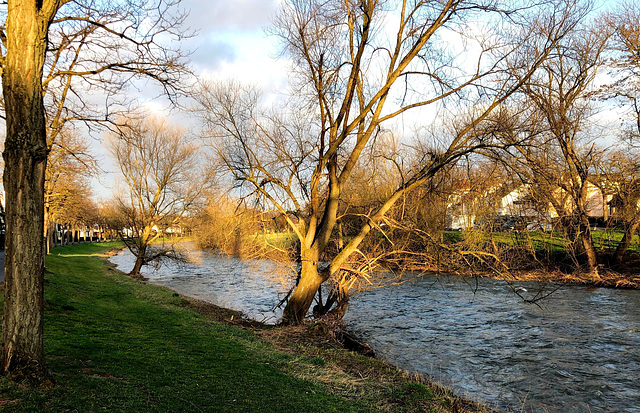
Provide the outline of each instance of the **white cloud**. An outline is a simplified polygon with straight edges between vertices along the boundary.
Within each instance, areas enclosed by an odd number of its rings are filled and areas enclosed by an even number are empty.
[[[183,42],[179,46],[192,51],[190,58],[194,70],[198,76],[210,79],[234,79],[261,87],[267,94],[275,93],[287,87],[287,61],[276,59],[277,45],[274,38],[266,35],[265,31],[279,6],[279,0],[245,0],[223,1],[183,0],[180,6],[189,12],[185,28],[197,31],[196,36]],[[155,99],[161,91],[153,82],[140,81],[130,88],[130,92],[136,93],[142,105],[151,113],[157,113],[168,117],[173,122],[187,127],[192,126],[193,120],[174,111],[168,113],[168,103],[162,99]],[[103,167],[107,173],[102,175],[100,179],[93,182],[94,190],[98,197],[105,198],[112,191],[115,167],[103,148],[96,148],[96,152],[101,158]]]
[[[258,32],[268,25],[272,16],[277,12],[280,2],[276,0],[244,0],[222,1],[192,0],[183,0],[182,7],[190,11],[187,24],[191,29],[200,30],[201,34],[212,33],[225,33],[230,31],[245,32]]]
[[[278,11],[280,4],[279,0],[239,0],[223,2],[211,2],[199,0],[183,0],[183,6],[192,8],[187,23],[190,28],[198,31],[199,35],[188,41],[185,46],[194,50],[191,60],[198,75],[206,78],[227,79],[231,78],[256,85],[264,89],[266,93],[281,90],[286,83],[286,61],[276,59],[278,48],[276,39],[266,34],[265,30],[271,23],[271,19]]]

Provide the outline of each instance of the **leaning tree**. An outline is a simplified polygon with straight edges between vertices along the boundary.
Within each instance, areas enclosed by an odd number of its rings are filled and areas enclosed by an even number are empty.
[[[316,307],[316,313],[343,313],[349,287],[366,278],[366,266],[352,265],[361,244],[371,231],[379,230],[386,214],[399,199],[466,154],[492,143],[478,137],[476,126],[525,83],[541,62],[545,60],[552,46],[572,28],[582,11],[577,2],[515,2],[455,0],[439,2],[366,0],[362,1],[305,0],[285,2],[273,28],[292,64],[293,105],[277,107],[277,112],[260,110],[260,95],[253,90],[234,84],[206,83],[198,98],[218,155],[244,195],[253,194],[280,211],[299,240],[299,270],[296,286],[284,310],[283,323],[298,323],[304,320],[321,286],[329,280],[342,280]],[[380,134],[407,117],[428,119],[436,109],[452,110],[456,106],[468,108],[455,121],[450,133],[431,143],[416,165],[378,207],[370,211],[349,240],[331,255],[327,250],[336,234],[342,195],[356,166],[368,149],[381,145]]]

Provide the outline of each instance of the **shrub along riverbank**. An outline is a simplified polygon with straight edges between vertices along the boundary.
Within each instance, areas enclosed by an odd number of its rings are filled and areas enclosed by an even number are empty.
[[[411,238],[410,234],[403,239],[401,234],[394,239],[391,232],[386,232],[384,236],[379,234],[364,241],[359,250],[369,257],[374,257],[378,272],[392,271],[398,274],[408,270],[435,273],[451,273],[466,276],[490,277],[510,281],[533,281],[634,289],[640,289],[640,237],[634,236],[622,263],[618,265],[612,263],[616,248],[623,236],[622,231],[608,230],[594,230],[592,234],[594,245],[599,254],[600,266],[596,276],[584,264],[584,257],[574,255],[569,248],[569,240],[561,232],[521,231],[496,232],[477,230],[463,231],[444,231],[438,239],[430,238],[419,240]],[[219,243],[206,232],[200,232],[194,238],[197,247],[206,250],[219,250],[231,255],[246,258],[267,258],[279,261],[296,259],[296,238],[291,232],[246,234],[242,239]],[[330,261],[340,249],[334,244],[321,260]],[[348,242],[351,238],[345,235],[344,242]]]
[[[11,412],[72,411],[125,411],[148,412],[186,411],[273,412],[342,412],[391,411],[472,412],[485,410],[419,378],[412,377],[388,364],[343,350],[320,326],[305,326],[295,330],[264,326],[239,319],[237,313],[183,297],[165,288],[133,280],[115,269],[105,258],[116,242],[57,247],[47,256],[45,326],[46,361],[53,380],[37,389],[5,378],[0,379],[0,409]]]

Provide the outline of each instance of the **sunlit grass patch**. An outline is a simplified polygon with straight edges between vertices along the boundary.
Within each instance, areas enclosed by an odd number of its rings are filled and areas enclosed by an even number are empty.
[[[289,340],[288,345],[269,337],[269,332],[289,330],[262,326],[236,318],[234,312],[185,298],[165,288],[133,280],[113,268],[103,257],[115,248],[121,248],[120,243],[77,244],[55,248],[47,258],[45,324],[46,361],[54,379],[50,387],[30,389],[5,378],[0,378],[0,408],[7,412],[108,411],[162,412],[172,411],[293,412],[451,411],[455,398],[432,390],[423,391],[421,379],[413,378],[386,363],[350,353],[316,336],[315,344]],[[383,379],[389,373],[393,379]]]

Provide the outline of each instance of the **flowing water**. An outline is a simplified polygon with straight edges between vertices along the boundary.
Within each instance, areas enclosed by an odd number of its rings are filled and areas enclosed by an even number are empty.
[[[640,412],[640,291],[563,286],[537,306],[525,303],[503,282],[490,279],[471,280],[462,278],[428,275],[400,285],[369,291],[354,298],[345,319],[353,333],[372,346],[378,355],[404,369],[431,376],[462,395],[485,402],[490,406],[509,411],[546,412]],[[198,264],[162,266],[159,270],[147,269],[143,273],[151,282],[164,285],[181,293],[241,311],[253,318],[274,323],[281,314],[271,311],[287,290],[285,279],[292,280],[288,270],[269,261],[248,261],[197,251]],[[533,296],[542,289],[558,288],[538,283],[518,283],[517,287],[523,295]],[[125,252],[111,258],[125,272],[133,266],[133,256]]]

